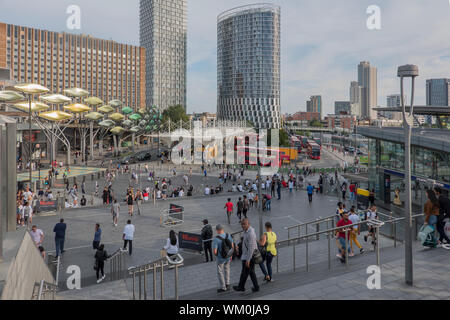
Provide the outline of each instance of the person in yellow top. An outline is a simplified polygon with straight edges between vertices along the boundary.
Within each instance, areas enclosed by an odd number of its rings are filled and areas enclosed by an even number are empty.
[[[261,264],[260,263],[260,267],[262,271],[265,276],[265,281],[272,282],[272,266],[271,266],[273,259],[277,254],[276,241],[277,243],[277,237],[276,233],[272,231],[272,225],[270,222],[266,222],[265,225],[266,232],[262,236],[259,242],[262,249],[261,251],[266,253],[263,256],[264,260]],[[264,261],[266,261],[267,271],[264,265]]]

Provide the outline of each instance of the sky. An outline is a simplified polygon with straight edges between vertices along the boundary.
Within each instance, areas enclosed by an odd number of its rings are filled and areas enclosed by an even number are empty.
[[[425,80],[432,78],[450,78],[450,0],[275,0],[271,2],[281,5],[281,66],[281,113],[293,113],[306,110],[306,102],[311,95],[323,95],[323,114],[334,113],[334,101],[348,101],[350,81],[357,81],[357,66],[360,61],[368,61],[378,69],[378,105],[386,106],[386,95],[399,93],[399,82],[396,76],[398,65],[409,64],[418,64],[420,73],[416,87],[416,103],[425,105]],[[0,21],[20,25],[60,32],[82,33],[139,46],[139,0],[0,0]],[[254,3],[242,0],[188,0],[188,46],[187,95],[188,112],[216,112],[217,104],[217,15],[234,7]],[[71,5],[78,5],[81,10],[81,30],[69,30],[66,26],[66,8]],[[368,30],[366,22],[370,15],[366,11],[370,5],[377,5],[381,10],[381,30]]]

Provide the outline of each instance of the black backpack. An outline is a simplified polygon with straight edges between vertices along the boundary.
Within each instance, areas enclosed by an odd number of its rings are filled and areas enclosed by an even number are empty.
[[[213,238],[213,234],[212,227],[209,225],[207,225],[205,231],[204,235],[204,239],[202,240],[211,240]]]
[[[225,238],[218,236],[217,237],[221,242],[220,255],[223,259],[227,259],[233,256],[233,252],[234,252],[231,241],[230,242],[229,236],[227,233]]]

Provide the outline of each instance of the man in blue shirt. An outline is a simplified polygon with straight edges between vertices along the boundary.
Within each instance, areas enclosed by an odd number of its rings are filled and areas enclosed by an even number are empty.
[[[310,182],[307,187],[307,190],[309,202],[310,204],[312,201],[312,196],[314,191],[314,187],[313,187]]]
[[[64,253],[64,245],[66,228],[67,228],[66,224],[64,223],[64,219],[61,219],[60,222],[55,225],[53,232],[55,232],[55,241],[56,253],[56,257],[58,257],[60,253]]]
[[[93,249],[96,250],[99,248],[101,240],[101,235],[102,231],[100,227],[100,224],[97,223],[95,227],[95,233],[93,243]]]
[[[234,244],[231,235],[224,233],[224,228],[220,224],[216,226],[217,236],[218,237],[214,238],[212,247],[215,254],[217,258],[217,271],[219,283],[219,287],[217,291],[219,293],[225,292],[230,289],[230,268],[232,257],[226,258],[222,257],[221,252],[222,245],[225,241],[221,239],[227,239],[231,242],[231,246],[234,250]]]

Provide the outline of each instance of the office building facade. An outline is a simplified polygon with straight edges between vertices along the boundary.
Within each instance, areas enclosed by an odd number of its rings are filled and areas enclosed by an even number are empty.
[[[376,119],[378,114],[372,109],[377,107],[377,68],[371,66],[369,62],[363,61],[358,66],[358,84],[361,88],[361,117],[365,118]]]
[[[106,102],[115,99],[121,100],[126,105],[137,109],[145,106],[145,66],[146,54],[144,48],[118,43],[111,40],[98,39],[88,35],[77,35],[47,31],[9,24],[0,23],[0,68],[10,68],[11,81],[19,83],[38,83],[49,88],[51,92],[62,93],[63,89],[74,87],[80,87]]]
[[[307,112],[315,112],[320,114],[320,119],[322,119],[322,97],[319,95],[315,95],[317,96],[311,96],[309,101],[307,101]]]
[[[146,49],[146,88],[147,92],[146,97],[147,105],[156,106],[163,110],[175,105],[182,105],[186,110],[186,79],[187,57],[187,0],[140,0],[140,45]]]
[[[272,4],[263,4],[259,5],[251,5],[235,8],[218,15],[218,118],[226,120],[241,120],[245,119],[252,122],[256,128],[280,128],[281,124],[280,101],[280,46],[281,42],[280,23],[280,7]]]

